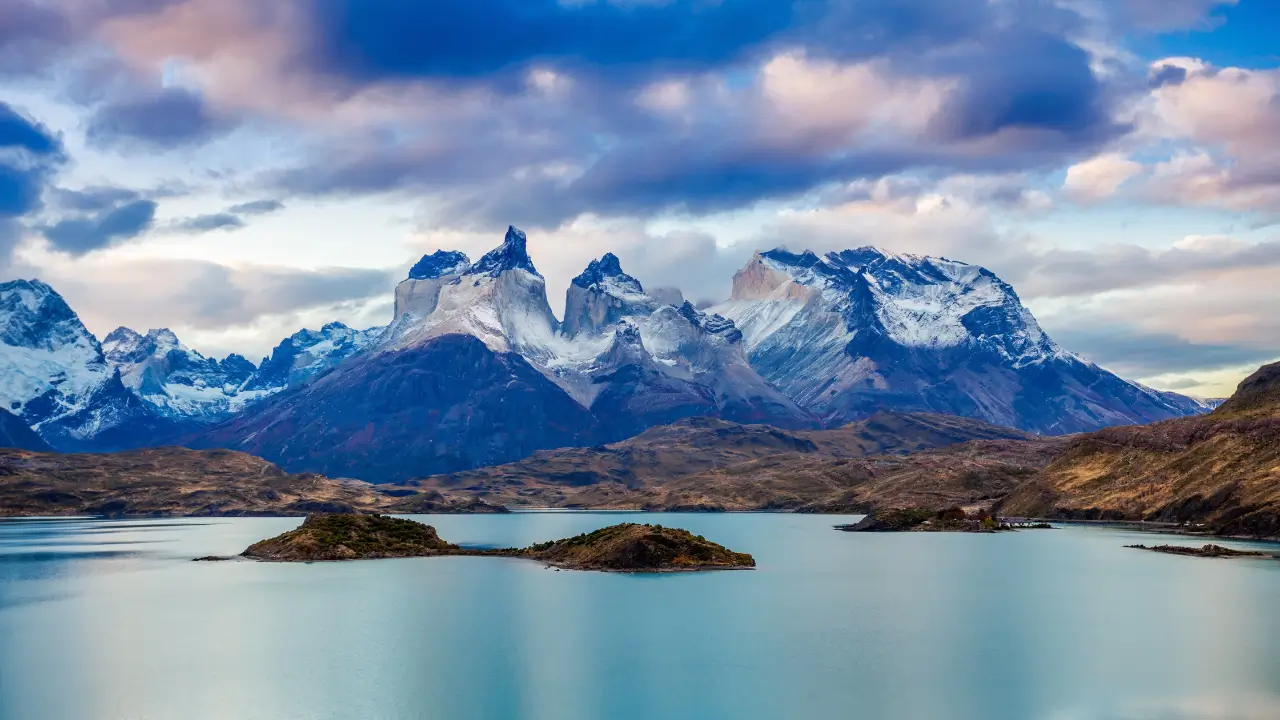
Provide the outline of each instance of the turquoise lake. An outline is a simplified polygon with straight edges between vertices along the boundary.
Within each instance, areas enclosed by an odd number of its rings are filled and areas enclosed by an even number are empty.
[[[468,557],[309,564],[194,563],[194,556],[237,554],[252,542],[296,527],[298,519],[0,521],[0,716],[3,720],[269,718],[1032,718],[1280,718],[1280,560],[1215,560],[1161,555],[1123,548],[1132,542],[1200,544],[1204,541],[1085,526],[993,535],[840,533],[831,527],[852,518],[779,514],[519,513],[488,516],[418,516],[454,543],[508,547],[569,536],[618,522],[641,521],[685,528],[757,558],[755,571],[662,575],[631,575],[554,571],[524,560]]]

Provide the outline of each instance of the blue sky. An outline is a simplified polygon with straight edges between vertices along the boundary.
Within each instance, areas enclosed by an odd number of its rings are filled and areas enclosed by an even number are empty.
[[[119,325],[170,328],[205,353],[260,356],[288,333],[335,319],[365,327],[389,321],[391,288],[418,257],[441,247],[481,255],[510,223],[522,227],[554,297],[592,259],[612,250],[647,285],[677,285],[692,299],[724,298],[733,273],[756,250],[777,246],[822,251],[868,244],[984,264],[1010,282],[1060,344],[1133,379],[1194,394],[1223,396],[1254,366],[1280,357],[1274,278],[1280,262],[1280,118],[1280,6],[1267,0],[479,0],[431,3],[383,0],[12,0],[0,7],[0,277],[40,277],[59,289],[100,337]]]

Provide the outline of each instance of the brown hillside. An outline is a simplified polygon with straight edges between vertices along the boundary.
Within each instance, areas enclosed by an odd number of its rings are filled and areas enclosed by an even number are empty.
[[[1079,437],[1034,481],[1013,492],[1001,505],[1001,513],[1008,515],[1101,519],[1126,519],[1201,524],[1216,533],[1262,537],[1280,537],[1280,364],[1265,366],[1241,383],[1234,396],[1210,415],[1172,420],[1151,425],[1110,428]]]

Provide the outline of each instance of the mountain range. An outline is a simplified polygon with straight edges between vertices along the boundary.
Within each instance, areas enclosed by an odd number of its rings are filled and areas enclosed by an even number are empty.
[[[824,255],[774,250],[756,255],[734,278],[731,299],[701,311],[670,289],[647,290],[611,253],[593,261],[569,286],[561,321],[553,312],[522,232],[510,227],[501,245],[474,262],[460,251],[442,251],[423,257],[395,289],[395,313],[388,326],[358,331],[336,323],[288,337],[257,365],[238,355],[212,359],[186,347],[171,331],[116,329],[99,344],[55,291],[37,280],[0,283],[0,402],[58,450],[106,450],[178,441],[193,448],[231,448],[259,455],[288,470],[388,482],[520,460],[541,449],[614,443],[656,426],[695,416],[802,431],[838,427],[885,409],[949,413],[1041,434],[1065,434],[1125,423],[1146,423],[1205,412],[1202,402],[1131,383],[1060,348],[1044,333],[1010,286],[983,268],[953,261],[862,248]]]

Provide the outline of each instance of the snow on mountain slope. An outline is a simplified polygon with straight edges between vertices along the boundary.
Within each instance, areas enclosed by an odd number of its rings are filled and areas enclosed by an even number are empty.
[[[423,271],[403,282],[396,289],[395,319],[380,346],[386,350],[410,348],[448,334],[472,335],[494,352],[517,352],[527,357],[544,358],[549,355],[559,326],[546,299],[545,281],[537,271],[527,253],[525,234],[512,226],[507,230],[503,243],[473,264],[466,264],[466,256],[461,253],[439,253],[429,258],[440,258],[441,262],[429,263],[427,257],[415,267],[425,266]]]
[[[341,323],[333,322],[325,325],[318,331],[303,329],[287,338],[274,348],[271,355],[263,359],[256,371],[245,381],[241,392],[257,392],[268,394],[300,385],[375,345],[386,331],[386,327],[375,327],[364,330],[355,330]]]
[[[1043,433],[1070,433],[1114,424],[1147,422],[1204,411],[1201,403],[1170,393],[1161,393],[1124,380],[1063,350],[1046,335],[1011,287],[986,269],[951,260],[889,253],[867,247],[825,255],[775,250],[756,255],[735,277],[732,299],[708,310],[732,319],[742,330],[752,366],[794,400],[833,424],[859,419],[881,408],[946,412]]]
[[[543,280],[527,254],[525,233],[510,227],[502,244],[474,264],[464,266],[465,254],[441,251],[422,259],[414,273],[396,289],[396,317],[384,348],[392,351],[421,345],[443,335],[460,334],[475,336],[494,352],[517,352],[596,416],[609,437],[623,437],[653,424],[700,413],[746,422],[771,422],[790,427],[815,427],[817,420],[762,379],[748,366],[739,334],[729,320],[699,312],[676,293],[663,290],[663,298],[681,300],[676,307],[646,293],[640,281],[624,272],[616,255],[608,254],[592,262],[571,284],[566,294],[565,322],[559,323],[550,311]]]
[[[18,280],[0,283],[0,406],[16,415],[57,449],[107,449],[141,443],[165,430],[144,404],[124,388],[115,369],[108,364],[98,342],[57,292],[38,280]]]
[[[165,416],[206,422],[236,412],[264,395],[264,391],[244,390],[243,386],[258,370],[243,356],[232,354],[222,360],[206,357],[182,344],[170,329],[153,329],[142,335],[126,327],[120,327],[108,334],[101,345],[108,363],[117,369],[125,386]]]

